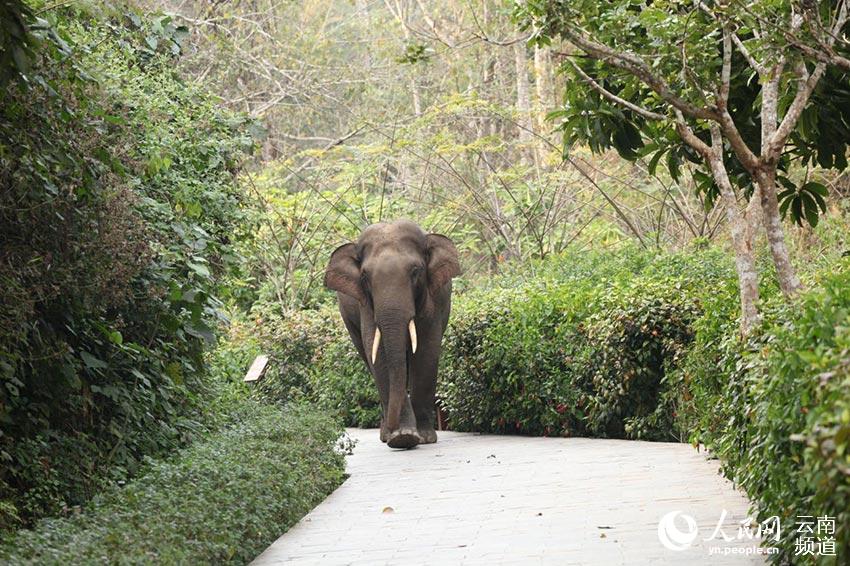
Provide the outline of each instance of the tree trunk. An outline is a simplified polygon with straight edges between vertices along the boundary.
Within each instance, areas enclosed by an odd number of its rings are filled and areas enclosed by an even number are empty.
[[[543,133],[546,129],[546,115],[554,106],[554,98],[551,77],[551,57],[549,48],[545,47],[535,46],[534,55],[534,73],[537,101],[537,116],[539,133]]]
[[[776,189],[776,170],[781,151],[777,149],[774,155],[770,155],[768,142],[777,130],[778,96],[781,73],[784,66],[784,59],[781,59],[768,77],[763,77],[761,119],[761,166],[751,174],[759,188],[763,222],[782,293],[787,298],[792,297],[802,289],[802,285],[791,262],[786,243],[780,215]]]
[[[769,246],[777,274],[781,291],[786,298],[791,298],[802,290],[802,284],[797,275],[794,267],[790,259],[790,255],[785,242],[785,237],[780,215],[775,183],[776,173],[775,168],[769,171],[762,171],[756,174],[756,181],[759,187],[763,220]]]
[[[710,129],[712,142],[710,146],[698,139],[688,127],[681,123],[678,130],[684,141],[699,152],[708,166],[719,189],[730,230],[738,279],[741,310],[740,326],[742,335],[746,336],[760,324],[758,276],[754,254],[755,228],[752,224],[754,216],[750,210],[756,208],[753,202],[748,203],[743,216],[739,208],[737,196],[729,178],[723,159],[723,137],[718,124],[712,124]]]
[[[746,336],[761,322],[758,305],[759,299],[758,276],[753,249],[754,233],[754,227],[748,225],[746,216],[742,215],[739,209],[736,195],[729,179],[722,157],[722,149],[712,148],[716,150],[709,160],[712,175],[720,190],[722,200],[730,230],[738,278],[741,309],[741,317],[740,322],[742,335]]]
[[[530,87],[528,77],[528,63],[525,43],[520,40],[513,44],[516,78],[516,109],[518,114],[519,140],[522,147],[522,158],[525,163],[530,164],[534,162],[533,148],[531,146],[533,128],[531,118]]]

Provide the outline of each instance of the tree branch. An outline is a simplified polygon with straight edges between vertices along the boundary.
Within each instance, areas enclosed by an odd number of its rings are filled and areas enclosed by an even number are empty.
[[[731,38],[737,48],[751,67],[760,75],[766,74],[767,69],[753,57],[736,33],[732,32],[727,32],[731,34]],[[716,14],[703,2],[699,0],[698,5],[702,11],[706,13],[711,18],[720,24],[724,30],[724,35],[728,30],[728,21],[722,21],[720,17]]]
[[[590,86],[608,100],[616,104],[624,107],[648,119],[655,120],[663,120],[667,118],[666,116],[646,109],[632,103],[614,94],[607,90],[599,84],[591,77],[585,73],[576,62],[567,56],[567,60],[571,65],[577,74]]]
[[[621,53],[605,45],[586,37],[584,33],[567,25],[561,32],[573,43],[584,51],[592,58],[600,60],[615,67],[626,71],[642,81],[666,102],[689,117],[710,120],[717,120],[718,116],[715,112],[708,108],[696,106],[674,94],[667,83],[660,77],[653,73],[649,65],[635,54],[625,52]]]
[[[723,112],[727,111],[730,88],[731,64],[732,55],[730,31],[724,25],[723,30],[723,46],[721,76],[721,82],[718,99],[718,108]]]
[[[786,141],[796,124],[816,86],[826,69],[826,62],[820,61],[810,75],[802,62],[796,71],[800,80],[795,97],[780,124],[773,133],[768,142],[767,147],[762,150],[763,156],[777,159]],[[842,0],[826,46],[831,48],[837,35],[847,21],[847,3]]]
[[[677,118],[675,126],[678,134],[685,142],[695,150],[709,163],[712,156],[712,149],[694,133],[690,126],[688,125],[682,112],[678,110],[675,110]]]
[[[850,59],[847,58],[833,52],[825,52],[819,49],[814,48],[803,43],[793,35],[789,34],[785,37],[792,46],[805,55],[811,57],[820,62],[834,65],[846,71],[850,71]]]
[[[732,33],[732,40],[738,50],[748,63],[759,75],[763,75],[767,73],[767,69],[753,57],[736,33]]]

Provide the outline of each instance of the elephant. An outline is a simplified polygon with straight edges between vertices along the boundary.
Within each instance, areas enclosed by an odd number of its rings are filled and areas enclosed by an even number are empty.
[[[382,413],[379,438],[391,448],[411,448],[417,445],[437,442],[435,419],[436,381],[442,338],[448,323],[451,307],[452,279],[461,273],[458,252],[451,239],[439,234],[427,234],[413,221],[399,220],[394,222],[373,224],[364,229],[356,243],[345,243],[331,254],[324,281],[326,287],[337,292],[340,313],[353,343],[374,379],[379,393]]]

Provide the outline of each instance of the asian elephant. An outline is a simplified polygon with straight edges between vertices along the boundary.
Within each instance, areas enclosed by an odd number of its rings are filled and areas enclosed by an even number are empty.
[[[342,245],[331,254],[324,281],[325,286],[337,292],[340,312],[354,345],[374,378],[379,392],[382,410],[380,438],[392,448],[411,448],[420,443],[434,443],[437,439],[434,425],[436,380],[442,338],[450,315],[452,278],[460,274],[458,253],[450,238],[436,234],[427,234],[416,224],[406,219],[394,222],[374,224],[366,228],[356,242]]]

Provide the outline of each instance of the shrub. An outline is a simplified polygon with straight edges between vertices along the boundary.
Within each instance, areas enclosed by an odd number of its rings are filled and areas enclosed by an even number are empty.
[[[163,563],[174,564],[247,563],[341,483],[344,465],[342,453],[334,449],[342,429],[331,419],[319,415],[310,407],[289,405],[285,412],[255,404],[239,423],[184,450],[168,461],[152,462],[144,475],[120,488],[112,488],[93,499],[78,516],[40,521],[34,530],[20,530],[0,547],[0,561],[17,564],[34,563],[58,564],[63,563]]]
[[[272,315],[256,321],[259,338],[264,351],[270,354],[270,366],[265,376],[256,386],[256,394],[264,400],[280,404],[299,399],[307,399],[331,415],[340,418],[349,426],[376,427],[380,422],[380,400],[372,378],[352,344],[336,308],[325,307],[318,310],[297,311],[284,316]]]
[[[674,424],[679,386],[667,377],[683,356],[692,338],[691,323],[700,314],[699,289],[707,282],[724,286],[730,275],[728,264],[716,251],[695,256],[654,256],[628,249],[620,255],[591,254],[587,257],[563,257],[532,267],[535,274],[524,281],[511,274],[496,283],[506,285],[468,294],[459,300],[447,335],[438,394],[453,429],[552,435],[584,435],[673,440],[682,435]]]
[[[779,561],[802,563],[806,557],[794,556],[794,536],[796,516],[830,516],[836,518],[836,565],[850,552],[850,367],[850,266],[847,261],[791,306],[778,303],[769,306],[763,331],[747,344],[740,344],[729,327],[728,314],[707,318],[697,329],[696,346],[689,354],[682,371],[694,399],[685,412],[693,428],[693,442],[702,442],[722,459],[725,473],[745,490],[755,504],[762,519],[778,514],[784,527]],[[829,563],[825,556],[817,563]]]

